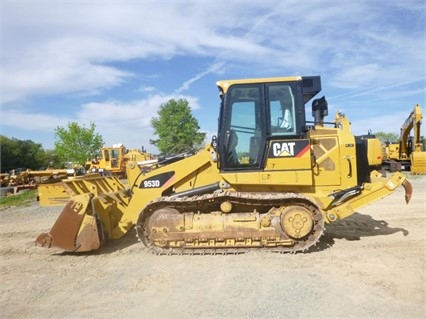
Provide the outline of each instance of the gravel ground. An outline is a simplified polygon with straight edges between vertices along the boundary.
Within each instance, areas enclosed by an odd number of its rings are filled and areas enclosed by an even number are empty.
[[[393,194],[362,209],[347,219],[328,225],[319,245],[309,253],[281,254],[254,252],[239,255],[195,256],[159,256],[149,253],[137,240],[133,231],[120,240],[110,243],[99,252],[77,255],[33,246],[33,242],[39,233],[48,231],[61,211],[60,207],[39,207],[37,201],[26,207],[14,207],[0,210],[0,304],[3,318],[273,318],[426,318],[425,300],[426,212],[426,176],[410,178],[415,189],[410,205],[405,205],[402,187]]]

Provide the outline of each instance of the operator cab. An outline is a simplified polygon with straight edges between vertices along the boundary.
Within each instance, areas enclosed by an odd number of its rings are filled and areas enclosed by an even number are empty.
[[[295,77],[255,79],[216,82],[220,90],[221,102],[218,138],[218,151],[220,156],[219,164],[222,171],[260,170],[264,168],[270,141],[277,140],[292,140],[305,138],[307,128],[305,116],[305,104],[321,90],[320,76],[312,76],[308,77]]]

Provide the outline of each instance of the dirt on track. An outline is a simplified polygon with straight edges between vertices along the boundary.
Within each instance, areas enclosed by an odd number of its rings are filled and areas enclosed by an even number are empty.
[[[48,231],[61,211],[60,207],[48,208],[39,206],[37,202],[25,207],[13,207],[0,210],[0,302],[2,318],[252,318],[426,318],[426,283],[425,279],[426,239],[426,176],[414,176],[409,178],[415,189],[409,206],[405,204],[403,187],[398,188],[392,195],[363,208],[350,217],[327,226],[320,243],[307,253],[285,254],[254,252],[239,255],[191,256],[159,256],[151,254],[138,242],[133,231],[120,240],[110,243],[99,252],[84,254],[72,254],[34,246],[34,240],[42,232]]]

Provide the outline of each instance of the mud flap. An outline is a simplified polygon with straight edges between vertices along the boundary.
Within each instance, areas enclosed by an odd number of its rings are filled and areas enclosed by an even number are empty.
[[[66,251],[75,252],[81,252],[94,250],[100,247],[99,233],[95,217],[86,214],[86,212],[91,200],[91,194],[83,194],[72,197],[71,199],[65,206],[49,233],[44,233],[38,236],[35,242],[37,246],[46,247],[53,247],[60,248]]]

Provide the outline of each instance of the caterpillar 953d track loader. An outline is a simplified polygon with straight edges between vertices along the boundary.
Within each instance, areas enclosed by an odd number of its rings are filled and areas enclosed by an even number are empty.
[[[390,194],[400,185],[404,185],[407,204],[412,192],[411,185],[403,174],[397,172],[387,180],[375,172],[370,172],[363,141],[351,134],[349,125],[323,122],[328,112],[326,98],[315,99],[312,104],[313,122],[305,119],[305,106],[321,89],[320,76],[308,76],[218,81],[221,99],[218,134],[203,150],[149,163],[128,162],[128,187],[124,187],[115,177],[108,177],[68,182],[67,187],[72,196],[49,233],[42,234],[35,240],[38,245],[49,247],[55,246],[67,251],[83,252],[98,249],[109,239],[118,239],[133,228],[144,245],[159,254],[204,253],[225,253],[245,251],[252,248],[283,252],[304,251],[316,243],[323,233],[325,224],[350,216],[358,208]]]

